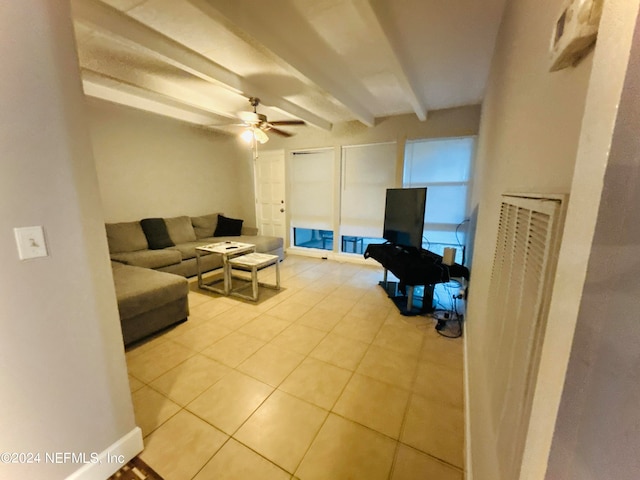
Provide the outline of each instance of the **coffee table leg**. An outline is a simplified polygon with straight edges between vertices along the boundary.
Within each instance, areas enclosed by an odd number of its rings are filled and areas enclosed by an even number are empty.
[[[254,301],[257,301],[258,297],[258,287],[257,270],[257,266],[253,266],[252,269],[251,273],[252,279],[252,296]]]
[[[196,256],[197,270],[198,286],[200,289],[203,285],[202,278],[201,266],[200,253],[197,249],[196,252]]]
[[[222,255],[223,265],[223,285],[224,295],[228,297],[231,287],[231,271],[227,255]]]
[[[276,290],[280,290],[280,274],[279,259],[277,259],[275,264],[276,270]]]

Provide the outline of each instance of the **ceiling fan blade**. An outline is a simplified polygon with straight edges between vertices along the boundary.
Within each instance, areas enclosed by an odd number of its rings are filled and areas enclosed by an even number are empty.
[[[268,122],[272,125],[283,126],[306,125],[306,124],[307,123],[301,120],[286,120],[284,121],[278,121]]]
[[[275,128],[275,126],[286,126],[307,125],[303,120],[288,120],[269,122],[264,114],[257,113],[257,108],[260,102],[258,98],[252,96],[249,101],[253,108],[253,112],[248,112],[244,111],[238,113],[238,118],[254,131],[255,138],[262,143],[267,141],[268,137],[264,132],[270,131],[283,137],[290,137],[294,134]]]
[[[271,126],[268,131],[284,137],[289,137],[293,136],[293,134],[279,129],[272,126]]]

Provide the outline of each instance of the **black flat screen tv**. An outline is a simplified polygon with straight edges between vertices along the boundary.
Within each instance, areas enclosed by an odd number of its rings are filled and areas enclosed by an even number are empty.
[[[426,202],[427,188],[399,188],[387,189],[386,193],[385,214],[383,232],[383,238],[393,244],[405,247],[414,247],[421,250],[422,243]]]

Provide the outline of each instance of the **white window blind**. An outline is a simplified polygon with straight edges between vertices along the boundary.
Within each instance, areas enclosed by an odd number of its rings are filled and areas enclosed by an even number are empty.
[[[462,182],[468,182],[470,177],[470,160],[474,147],[474,137],[461,137],[459,138],[436,139],[408,141],[405,148],[404,184],[412,184]],[[410,186],[420,186],[418,185],[406,185]]]
[[[403,187],[427,187],[427,198],[425,216],[425,244],[428,248],[437,252],[446,245],[455,246],[465,243],[464,229],[457,231],[457,227],[468,217],[468,193],[475,142],[475,137],[463,137],[459,138],[435,139],[410,141],[406,143],[403,177]]]
[[[342,148],[342,178],[341,201],[340,234],[362,237],[381,237],[383,231],[386,189],[395,187],[397,146],[393,143],[352,146],[346,146]]]
[[[334,153],[332,149],[313,151],[293,152],[290,163],[290,187],[291,194],[289,204],[291,227],[322,230],[333,230],[333,200],[334,168]]]

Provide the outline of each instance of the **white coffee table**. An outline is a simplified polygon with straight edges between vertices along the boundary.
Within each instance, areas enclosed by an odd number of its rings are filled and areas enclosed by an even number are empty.
[[[198,278],[198,287],[204,289],[228,296],[231,290],[231,270],[229,266],[229,259],[255,251],[255,245],[238,242],[220,242],[197,247],[196,250],[197,274]],[[214,284],[219,282],[219,279],[209,283],[203,282],[203,275],[201,265],[201,255],[205,252],[218,255],[222,258],[223,282],[223,289],[214,286]]]
[[[261,253],[249,253],[244,255],[239,256],[229,259],[228,263],[230,268],[230,277],[231,279],[233,269],[237,269],[245,271],[251,272],[251,277],[252,295],[246,295],[238,292],[247,287],[248,285],[238,288],[232,288],[229,294],[254,301],[258,301],[258,285],[276,290],[280,290],[279,256]],[[259,271],[275,264],[276,272],[276,283],[274,284],[259,282],[257,276]]]

